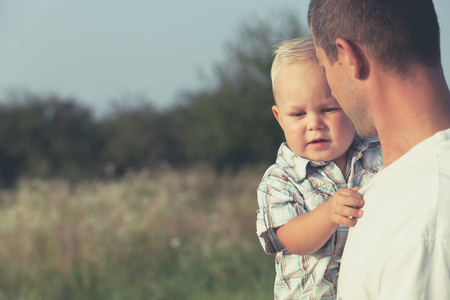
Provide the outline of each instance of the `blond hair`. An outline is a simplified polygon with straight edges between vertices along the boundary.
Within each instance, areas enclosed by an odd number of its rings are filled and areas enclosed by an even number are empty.
[[[273,87],[275,77],[280,71],[289,66],[293,64],[305,62],[312,62],[316,63],[317,59],[313,40],[311,36],[296,38],[291,40],[287,40],[280,43],[275,46],[273,52],[274,58],[271,69],[271,73],[272,87]]]

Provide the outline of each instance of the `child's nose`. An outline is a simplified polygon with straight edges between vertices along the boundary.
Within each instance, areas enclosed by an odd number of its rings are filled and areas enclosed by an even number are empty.
[[[319,115],[314,114],[310,114],[309,119],[308,126],[308,130],[320,130],[324,128],[325,126],[325,124],[321,116]]]

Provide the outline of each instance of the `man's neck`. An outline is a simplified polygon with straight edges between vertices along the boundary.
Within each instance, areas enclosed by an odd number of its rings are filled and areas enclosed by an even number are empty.
[[[373,111],[375,123],[382,147],[384,167],[388,166],[418,144],[438,132],[450,128],[450,93],[443,74],[442,69],[433,69],[418,67],[413,70],[412,76],[405,79],[387,74],[382,75],[373,82],[373,97],[369,95],[373,99],[374,107]]]

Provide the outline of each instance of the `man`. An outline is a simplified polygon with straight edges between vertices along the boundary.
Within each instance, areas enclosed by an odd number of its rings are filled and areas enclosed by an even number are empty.
[[[355,125],[357,133],[365,137],[379,137],[383,156],[383,169],[360,191],[365,197],[364,215],[350,231],[342,259],[338,289],[339,299],[450,299],[450,93],[443,74],[440,53],[439,26],[433,3],[429,0],[311,0],[308,17],[313,35],[318,60],[324,69],[333,94]]]

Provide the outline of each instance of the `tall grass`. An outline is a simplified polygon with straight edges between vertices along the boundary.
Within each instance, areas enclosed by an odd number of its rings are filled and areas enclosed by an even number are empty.
[[[92,181],[75,184],[59,180],[46,181],[34,180],[22,180],[15,191],[3,192],[0,196],[0,299],[212,299],[273,299],[273,258],[265,255],[255,235],[256,188],[262,173],[254,170],[241,171],[237,174],[219,175],[209,168],[195,168],[187,170],[162,169],[130,175],[116,181]]]

